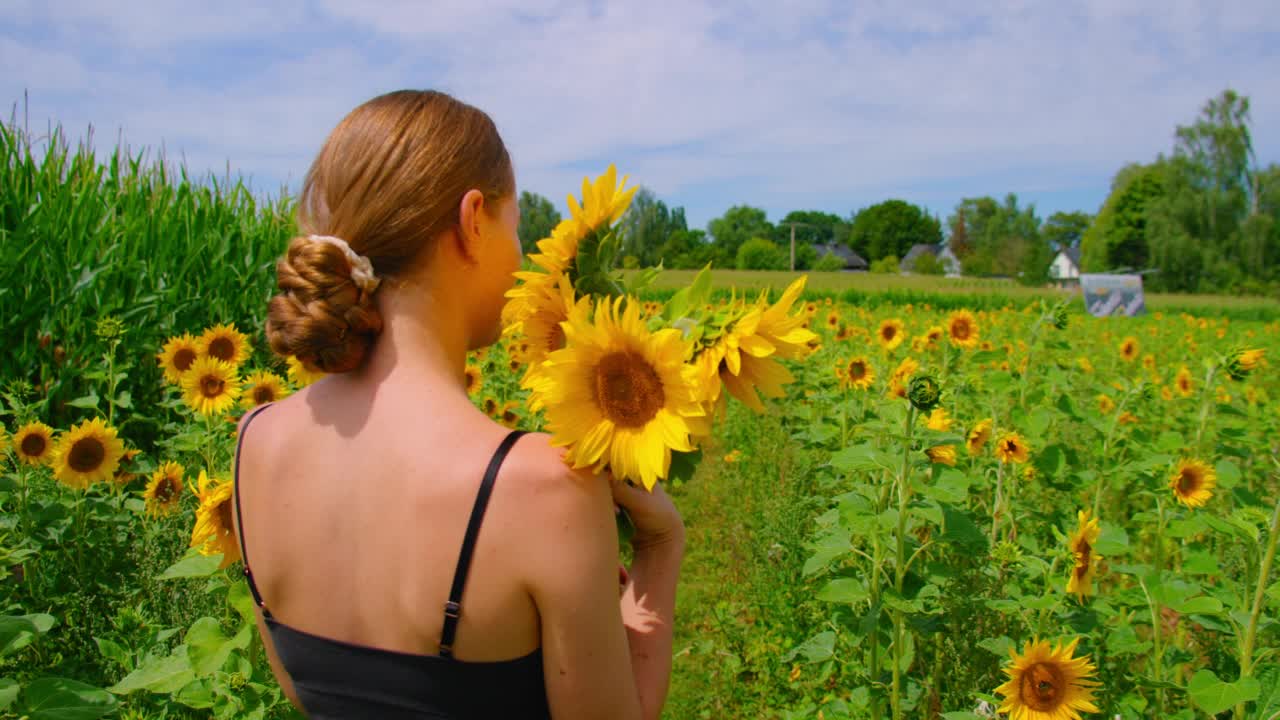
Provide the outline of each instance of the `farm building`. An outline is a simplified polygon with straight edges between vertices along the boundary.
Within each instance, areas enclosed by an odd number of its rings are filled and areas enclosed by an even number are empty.
[[[852,249],[840,243],[822,244],[815,243],[813,247],[819,259],[830,253],[844,261],[844,271],[866,271],[869,267],[869,263]]]
[[[900,262],[899,266],[903,273],[908,274],[914,271],[915,263],[921,255],[928,254],[937,259],[945,270],[946,277],[959,277],[961,273],[961,263],[959,259],[950,248],[946,242],[935,244],[914,244]]]
[[[1050,280],[1058,287],[1075,287],[1079,285],[1080,271],[1080,251],[1078,247],[1070,247],[1061,249],[1054,258],[1048,272]]]

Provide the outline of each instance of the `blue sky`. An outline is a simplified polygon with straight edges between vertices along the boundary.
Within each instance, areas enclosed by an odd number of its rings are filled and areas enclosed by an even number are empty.
[[[1098,210],[1117,168],[1172,150],[1174,125],[1191,122],[1205,100],[1229,86],[1252,98],[1255,149],[1261,164],[1280,161],[1280,15],[1268,1],[907,2],[601,2],[342,0],[105,3],[98,0],[0,0],[0,99],[7,112],[28,92],[30,127],[42,131],[52,121],[78,137],[92,123],[100,150],[122,135],[132,147],[161,146],[195,172],[234,170],[265,192],[297,185],[328,132],[349,109],[376,94],[408,86],[444,89],[492,114],[515,159],[519,186],[549,196],[563,211],[565,194],[611,162],[670,205],[685,206],[691,226],[701,227],[735,203],[764,207],[775,222],[791,209],[819,209],[843,215],[892,196],[912,201],[945,218],[963,197],[1015,193],[1045,216],[1056,210]]]

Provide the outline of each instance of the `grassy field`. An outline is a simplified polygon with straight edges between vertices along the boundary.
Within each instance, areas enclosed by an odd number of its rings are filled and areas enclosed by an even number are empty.
[[[1021,306],[1042,298],[1052,301],[1067,300],[1083,313],[1078,290],[1027,287],[1011,280],[887,274],[860,272],[799,272],[714,269],[711,274],[716,288],[757,291],[765,288],[779,291],[800,275],[808,275],[807,293],[813,298],[838,297],[861,304],[924,302],[951,306],[958,295],[969,308],[978,303],[990,306],[1005,303]],[[1280,318],[1280,299],[1266,297],[1159,293],[1146,293],[1146,304],[1151,311],[1186,312],[1197,315],[1226,316],[1265,320]],[[651,287],[659,293],[687,286],[697,273],[691,270],[665,270]]]

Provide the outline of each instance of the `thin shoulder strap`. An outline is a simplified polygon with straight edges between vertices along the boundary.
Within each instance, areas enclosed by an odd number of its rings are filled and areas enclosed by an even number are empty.
[[[237,442],[233,480],[233,493],[236,515],[239,519],[240,525],[238,534],[243,566],[243,572],[246,578],[250,592],[256,605],[261,608],[265,616],[270,616],[254,581],[247,556],[243,527],[244,520],[241,510],[239,491],[240,483],[239,479],[241,452],[244,439],[250,425],[259,413],[267,408],[271,403],[267,403],[259,406],[251,411],[241,427]]]
[[[471,513],[451,587],[448,601],[445,605],[445,617],[442,629],[440,647],[440,655],[447,658],[451,656],[461,610],[460,604],[480,527],[498,471],[510,449],[525,431],[514,430],[507,435],[494,453],[484,475]]]

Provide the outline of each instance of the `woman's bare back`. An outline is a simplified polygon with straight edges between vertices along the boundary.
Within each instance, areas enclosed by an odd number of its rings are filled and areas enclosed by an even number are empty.
[[[453,388],[397,390],[385,386],[368,396],[355,379],[338,377],[314,385],[264,411],[247,432],[240,462],[241,521],[250,566],[262,597],[276,619],[299,630],[350,643],[415,654],[437,654],[445,607],[467,524],[485,468],[508,431],[477,410]],[[538,614],[522,572],[521,537],[530,530],[522,510],[533,487],[520,479],[536,474],[535,464],[558,454],[537,434],[517,442],[500,469],[481,528],[468,578],[454,651],[461,660],[494,661],[525,656],[539,647]]]

